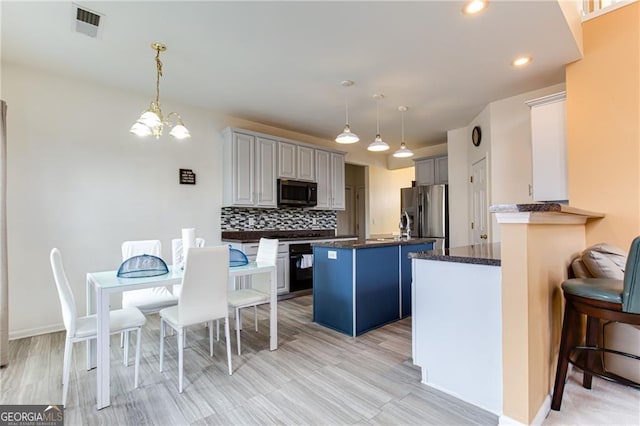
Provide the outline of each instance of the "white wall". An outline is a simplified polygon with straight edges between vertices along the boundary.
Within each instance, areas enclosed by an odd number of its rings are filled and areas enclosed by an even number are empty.
[[[469,216],[469,205],[468,192],[470,169],[469,171],[468,148],[470,130],[466,127],[458,129],[450,130],[447,135],[448,143],[448,172],[449,194],[449,221],[450,247],[455,247],[468,245],[470,221]]]
[[[471,244],[469,228],[471,213],[469,177],[472,165],[483,157],[487,158],[487,181],[488,205],[522,203],[530,203],[529,186],[532,180],[531,163],[531,138],[530,113],[525,101],[564,90],[564,84],[558,84],[518,95],[491,103],[465,127],[448,131],[448,146],[451,247]],[[492,214],[489,223],[489,232],[492,242],[500,242],[500,228]],[[471,131],[476,124],[482,128],[482,142],[478,148],[471,144]]]
[[[491,116],[491,154],[492,158],[490,171],[491,179],[491,192],[490,205],[532,202],[532,197],[529,193],[529,188],[532,183],[531,134],[530,108],[525,104],[526,101],[565,90],[565,84],[558,84],[497,101],[490,104]],[[495,219],[495,215],[491,215],[491,232],[493,241],[500,241],[500,229]]]
[[[10,335],[14,337],[61,328],[60,306],[48,259],[51,248],[60,248],[80,314],[85,311],[85,272],[112,269],[120,264],[120,243],[132,239],[162,239],[164,256],[170,259],[170,238],[180,237],[181,227],[195,227],[198,235],[212,243],[220,240],[221,172],[220,150],[221,141],[208,112],[163,100],[165,107],[180,111],[193,136],[190,140],[179,143],[166,135],[159,139],[139,139],[127,131],[150,99],[122,91],[64,77],[55,76],[19,66],[3,64],[3,96],[8,105],[8,224]],[[178,185],[178,168],[192,168],[197,176],[197,185]]]

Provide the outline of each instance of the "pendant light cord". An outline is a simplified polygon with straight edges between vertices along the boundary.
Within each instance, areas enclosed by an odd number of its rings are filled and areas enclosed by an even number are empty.
[[[348,108],[348,98],[349,97],[345,96],[346,113],[346,124],[348,127],[349,123]]]
[[[380,135],[379,126],[379,100],[376,100],[377,119],[377,133],[378,137]]]
[[[404,111],[402,111],[401,117],[401,121],[402,127],[401,125],[402,131],[402,142],[404,145]]]

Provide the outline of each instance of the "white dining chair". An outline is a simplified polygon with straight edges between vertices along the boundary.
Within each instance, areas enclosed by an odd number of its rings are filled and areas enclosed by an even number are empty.
[[[79,342],[97,338],[97,319],[95,315],[83,316],[78,316],[74,297],[63,266],[61,254],[58,248],[53,248],[50,253],[50,261],[62,309],[63,321],[66,331],[62,378],[63,386],[62,404],[66,405],[69,383],[69,379],[73,344]],[[110,333],[114,334],[124,332],[137,331],[136,353],[135,358],[134,387],[138,388],[139,374],[139,366],[141,342],[141,329],[146,321],[145,317],[137,308],[129,308],[110,311]],[[127,351],[124,356],[129,356]]]
[[[184,333],[185,328],[192,325],[209,322],[209,334],[210,356],[213,356],[213,320],[224,319],[228,369],[230,376],[232,371],[228,308],[227,301],[227,292],[229,268],[229,250],[227,246],[216,246],[200,248],[190,248],[186,262],[182,282],[182,291],[177,305],[160,311],[161,325],[159,370],[163,370],[164,343],[165,337],[165,324],[177,331],[178,364],[179,374],[179,393],[183,392],[183,367]]]
[[[156,288],[141,289],[122,292],[122,308],[137,308],[145,315],[156,313],[164,308],[178,304],[178,297],[173,294],[167,287],[154,287]],[[121,244],[122,260],[125,261],[132,257],[145,254],[161,257],[161,244],[160,240],[138,240],[134,241],[126,241]],[[128,337],[128,333],[124,333],[121,337],[121,347],[125,347],[125,354],[128,350],[129,342]],[[124,360],[126,367],[128,360],[126,356]]]
[[[257,308],[258,305],[269,303],[271,290],[270,280],[270,276],[266,274],[259,274],[251,277],[251,288],[242,288],[230,291],[228,296],[229,302],[229,306],[235,310],[237,350],[239,356],[241,353],[241,344],[240,333],[242,321],[240,309],[248,307],[254,306],[254,314],[255,330],[258,331]],[[279,239],[271,239],[261,238],[259,242],[258,250],[256,258],[256,262],[265,264],[276,265]]]
[[[183,241],[181,238],[172,239],[172,266],[176,267],[182,264],[184,258],[183,247]],[[195,238],[195,248],[201,248],[205,246],[205,240],[202,238]],[[181,290],[181,284],[173,285],[173,292],[174,296],[179,297]]]

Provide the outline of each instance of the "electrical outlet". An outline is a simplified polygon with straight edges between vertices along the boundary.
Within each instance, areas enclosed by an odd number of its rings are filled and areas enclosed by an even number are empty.
[[[254,226],[255,222],[254,218],[250,217],[248,220],[248,225],[250,226]]]

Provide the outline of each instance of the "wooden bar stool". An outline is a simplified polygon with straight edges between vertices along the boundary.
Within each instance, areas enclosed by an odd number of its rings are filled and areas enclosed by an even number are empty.
[[[600,278],[575,278],[564,281],[561,286],[565,297],[565,309],[555,382],[551,408],[556,411],[560,410],[568,366],[570,362],[584,371],[583,387],[590,389],[593,375],[640,389],[640,384],[607,371],[604,369],[601,355],[606,352],[635,359],[640,363],[640,356],[598,347],[598,335],[601,329],[600,320],[613,321],[635,325],[640,325],[640,258],[640,237],[636,237],[632,242],[625,269],[623,280]],[[585,346],[574,346],[571,337],[573,330],[580,326],[581,315],[586,315],[587,319]]]

